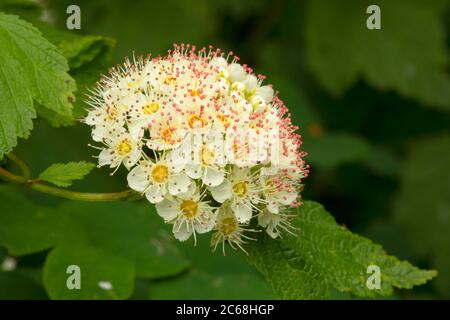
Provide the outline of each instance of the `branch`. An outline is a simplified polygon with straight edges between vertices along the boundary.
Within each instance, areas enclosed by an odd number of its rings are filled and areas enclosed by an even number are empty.
[[[15,184],[25,186],[37,191],[59,197],[72,200],[89,201],[115,201],[128,199],[129,200],[133,200],[137,198],[136,192],[129,190],[119,192],[105,193],[89,193],[72,191],[48,185],[38,180],[30,180],[30,172],[27,165],[15,155],[11,154],[7,156],[21,168],[23,176],[16,175],[5,169],[0,166],[0,177],[6,181]]]

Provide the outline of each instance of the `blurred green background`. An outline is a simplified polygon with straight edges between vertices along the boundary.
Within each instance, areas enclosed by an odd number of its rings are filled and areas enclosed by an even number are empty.
[[[293,0],[213,0],[118,1],[104,0],[49,0],[40,2],[45,9],[38,16],[52,25],[72,34],[102,35],[116,40],[115,50],[110,50],[110,43],[105,39],[95,65],[103,67],[87,76],[85,71],[89,65],[73,69],[72,74],[79,83],[90,85],[106,67],[120,63],[130,54],[163,54],[175,43],[190,43],[199,46],[210,45],[233,51],[257,72],[266,75],[292,113],[293,121],[300,128],[312,173],[305,182],[304,199],[319,201],[334,215],[338,222],[384,246],[388,253],[410,261],[420,267],[437,269],[440,275],[428,284],[410,291],[397,291],[395,298],[439,299],[450,298],[450,148],[449,1],[398,0],[394,1],[332,0],[297,1]],[[246,262],[242,255],[229,250],[230,256],[210,253],[206,238],[194,249],[191,243],[181,245],[169,242],[190,266],[186,270],[150,280],[137,279],[132,298],[270,298],[274,295],[256,272]],[[58,129],[50,127],[45,121],[37,120],[30,139],[20,142],[16,152],[29,162],[35,174],[55,162],[90,160],[95,151],[86,146],[90,139],[89,128],[82,125]],[[16,271],[0,273],[0,298],[46,298],[41,275],[46,252],[21,256]],[[95,191],[116,191],[124,188],[124,171],[110,178],[106,169],[98,169],[83,181],[76,184],[73,189]],[[66,7],[75,3],[81,7],[81,31],[67,31],[66,26]],[[367,30],[366,25],[366,7],[376,3],[381,9],[381,30]],[[61,201],[29,191],[26,197],[43,205],[59,206]],[[15,5],[13,11],[36,22],[36,8],[25,4],[19,8]],[[81,95],[77,103],[78,116],[82,115],[83,104]],[[114,211],[114,203],[101,208]],[[8,11],[8,0],[4,2],[2,10]],[[154,224],[167,231],[155,218]]]

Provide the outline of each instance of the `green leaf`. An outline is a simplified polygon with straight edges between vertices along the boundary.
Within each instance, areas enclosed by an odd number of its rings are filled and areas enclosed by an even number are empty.
[[[51,43],[42,37],[40,32],[30,24],[13,15],[8,15],[0,12],[0,60],[4,62],[0,67],[0,157],[16,146],[18,137],[27,138],[32,127],[32,119],[36,117],[36,112],[33,106],[34,101],[60,115],[69,118],[72,114],[73,92],[76,88],[75,81],[66,73],[69,68],[66,60]]]
[[[263,234],[257,238],[257,242],[252,243],[248,246],[249,260],[263,276],[280,298],[285,299],[324,299],[329,298],[329,290],[328,285],[323,276],[311,266],[304,269],[290,265],[284,256],[277,242]]]
[[[0,11],[11,13],[27,19],[30,18],[37,18],[41,15],[42,11],[42,4],[33,0],[3,0],[0,4]]]
[[[33,204],[15,189],[4,185],[0,185],[0,244],[4,246],[11,255],[23,255],[41,251],[48,249],[56,244],[60,235],[58,231],[62,226],[59,217],[55,211],[49,208]]]
[[[195,270],[191,270],[185,276],[152,282],[149,289],[150,295],[150,299],[159,299],[163,300],[174,299],[200,300],[241,299],[266,299],[271,296],[270,289],[257,276],[250,274],[219,274],[213,275],[206,272]]]
[[[298,214],[292,223],[298,231],[298,237],[287,236],[274,245],[267,241],[266,245],[256,244],[257,248],[252,248],[252,255],[257,251],[258,261],[251,257],[257,267],[264,270],[263,275],[273,283],[275,289],[284,297],[288,296],[294,290],[300,291],[299,287],[305,287],[306,292],[311,292],[315,285],[306,285],[299,281],[293,284],[285,280],[282,275],[291,273],[292,269],[302,271],[307,279],[316,279],[319,288],[335,289],[362,297],[373,297],[392,294],[394,287],[408,289],[416,285],[423,284],[435,276],[435,271],[421,270],[404,261],[400,261],[395,257],[387,255],[381,246],[375,244],[367,239],[352,233],[344,227],[338,225],[332,216],[318,203],[307,201],[298,209]],[[366,284],[368,278],[367,269],[371,264],[379,267],[381,271],[381,289],[370,290]],[[264,265],[276,265],[278,272],[265,269]],[[302,291],[298,296],[293,294],[293,298],[305,298],[309,297]],[[263,256],[270,249],[272,254]],[[282,287],[278,291],[276,286]]]
[[[67,187],[71,185],[73,180],[78,180],[82,179],[86,175],[95,167],[95,164],[82,161],[80,162],[71,162],[64,164],[54,164],[49,167],[45,170],[39,175],[39,179],[49,182],[57,186],[62,187]]]
[[[78,88],[73,112],[76,119],[83,117],[85,114],[86,105],[84,101],[89,90],[99,79],[101,74],[106,72],[111,63],[112,54],[115,46],[115,40],[107,37],[95,35],[80,35],[55,29],[47,24],[40,23],[38,26],[48,40],[58,47],[59,50],[68,61],[70,68],[70,75],[76,80]],[[38,114],[46,119],[52,125],[56,127],[72,125],[75,124],[74,119],[60,116],[44,108],[38,108]]]
[[[225,257],[221,251],[211,252],[210,243],[209,239],[200,236],[194,246],[194,241],[177,242],[178,247],[186,254],[194,267],[188,272],[169,279],[156,280],[149,283],[148,296],[151,299],[272,299],[274,296],[270,287],[258,273],[258,272],[247,263],[243,253],[235,250],[227,250]]]
[[[37,284],[30,278],[17,272],[0,272],[0,300],[13,300],[17,299],[26,300],[40,299],[38,300],[47,299],[48,298],[43,288]]]
[[[416,99],[425,104],[446,110],[450,110],[450,78],[446,69],[449,61],[446,49],[445,27],[443,17],[448,4],[447,0],[427,2],[418,0],[410,1],[393,1],[383,0],[376,3],[381,8],[381,30],[369,30],[366,26],[366,21],[369,16],[366,12],[367,7],[373,3],[367,0],[333,1],[310,1],[306,15],[306,35],[307,63],[321,84],[333,94],[338,95],[357,82],[358,78],[362,77],[376,88],[383,90],[394,90],[406,97]]]
[[[68,202],[55,209],[42,207],[32,203],[18,192],[5,186],[0,186],[0,244],[4,246],[10,255],[21,255],[53,248],[46,261],[44,271],[44,281],[48,294],[53,298],[59,299],[76,298],[127,298],[132,292],[135,276],[151,279],[177,275],[189,267],[189,262],[173,243],[164,223],[157,215],[152,206],[129,203],[90,203]],[[74,292],[66,288],[66,267],[73,264],[82,267],[82,287],[87,288],[82,292]],[[116,291],[107,293],[97,285],[101,281],[110,281]]]
[[[132,262],[122,257],[102,251],[91,246],[76,245],[59,246],[48,255],[44,268],[44,281],[46,289],[51,299],[124,299],[129,297],[133,291],[134,277],[134,266]],[[80,290],[69,290],[66,285],[67,280],[71,273],[67,273],[67,268],[72,265],[77,265],[80,269]],[[111,284],[111,289],[105,289],[100,286],[105,282]]]
[[[412,243],[412,247],[418,251],[419,256],[430,259],[433,267],[439,269],[439,275],[433,283],[441,294],[445,297],[450,295],[450,257],[448,253],[448,246],[450,242],[450,159],[450,135],[446,134],[423,140],[412,145],[411,152],[405,164],[401,188],[395,202],[394,219],[406,233],[408,241]]]

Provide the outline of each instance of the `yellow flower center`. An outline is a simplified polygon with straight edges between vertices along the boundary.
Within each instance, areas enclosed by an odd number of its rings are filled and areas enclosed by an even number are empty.
[[[139,86],[140,84],[140,79],[136,79],[136,80],[129,81],[127,84],[128,88],[130,88],[134,86]]]
[[[199,96],[200,94],[199,90],[197,89],[193,89],[190,91],[190,95],[193,97]]]
[[[230,117],[220,113],[220,114],[217,115],[217,117],[220,121],[226,130],[228,128],[231,123]]]
[[[215,154],[213,151],[206,148],[203,148],[202,153],[202,162],[204,165],[208,165],[212,163],[214,163],[213,162],[215,158]]]
[[[117,118],[118,114],[117,109],[114,107],[107,107],[106,111],[107,113],[108,119],[111,120],[115,120]]]
[[[144,114],[150,115],[151,114],[156,113],[159,109],[159,104],[157,102],[153,102],[149,104],[144,106],[143,110]]]
[[[167,75],[164,79],[164,83],[166,84],[170,84],[175,82],[176,78],[175,77],[171,75]]]
[[[180,207],[181,209],[181,211],[186,218],[190,219],[196,216],[198,209],[198,205],[195,201],[191,200],[183,200]]]
[[[227,217],[222,220],[221,225],[222,233],[226,236],[228,236],[232,234],[237,229],[238,225],[235,218],[231,217]]]
[[[233,185],[233,190],[235,194],[241,197],[245,196],[247,193],[247,186],[246,182],[242,181]]]
[[[274,181],[272,180],[267,180],[265,183],[265,192],[268,194],[273,194],[277,192],[277,187]]]
[[[162,139],[167,143],[169,144],[173,144],[177,141],[174,138],[174,129],[170,128],[171,127],[167,127],[163,129],[162,129],[159,134]]]
[[[168,180],[169,174],[169,170],[167,166],[159,164],[154,166],[151,172],[151,177],[153,180],[154,181],[158,183],[164,183]]]
[[[206,124],[207,123],[205,119],[200,115],[196,114],[194,114],[189,117],[188,123],[191,129],[198,128],[203,128]]]
[[[132,151],[132,147],[128,139],[123,139],[117,146],[117,151],[119,154],[120,155],[125,155],[131,152]]]

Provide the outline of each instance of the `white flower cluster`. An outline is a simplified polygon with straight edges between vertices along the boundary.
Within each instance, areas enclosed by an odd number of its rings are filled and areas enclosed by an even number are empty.
[[[298,206],[302,179],[308,174],[308,168],[302,159],[304,153],[300,151],[301,139],[295,132],[298,128],[291,124],[290,115],[281,100],[276,97],[271,86],[262,84],[263,76],[256,76],[250,68],[238,63],[239,59],[231,53],[226,55],[218,49],[206,48],[198,50],[193,46],[177,45],[163,57],[135,59],[111,70],[109,75],[102,78],[92,93],[89,103],[92,108],[84,120],[92,129],[93,140],[103,144],[98,159],[99,166],[108,165],[116,171],[122,163],[129,171],[127,178],[130,188],[145,195],[149,202],[156,204],[157,213],[168,223],[172,224],[174,236],[181,241],[212,230],[211,244],[214,249],[220,244],[224,251],[225,243],[243,250],[243,245],[250,237],[245,233],[263,227],[272,238],[279,237],[282,230],[290,232],[289,215],[282,214],[284,207]]]

